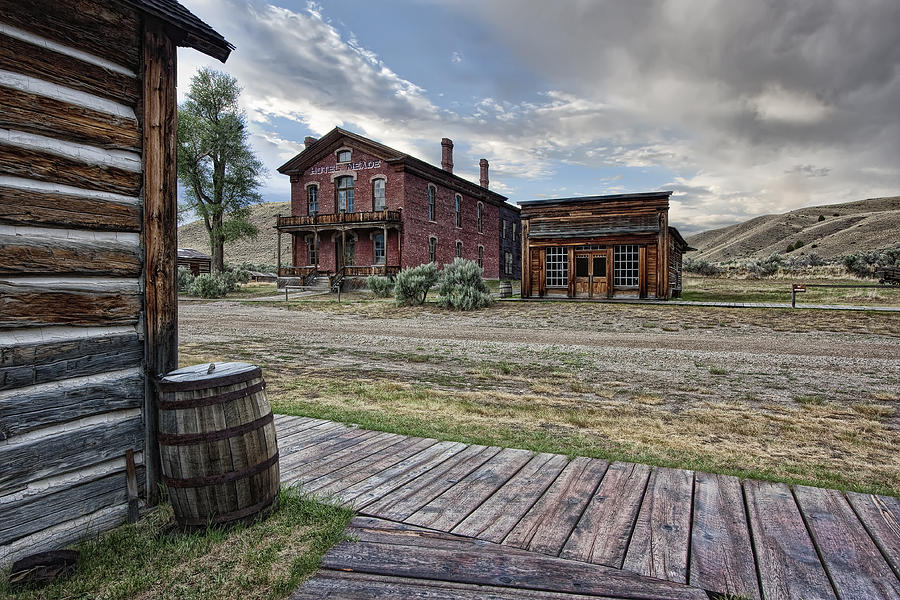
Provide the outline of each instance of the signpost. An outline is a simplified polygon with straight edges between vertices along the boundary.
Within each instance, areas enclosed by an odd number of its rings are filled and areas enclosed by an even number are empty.
[[[806,293],[806,285],[802,284],[792,284],[792,308],[796,308],[796,293]]]

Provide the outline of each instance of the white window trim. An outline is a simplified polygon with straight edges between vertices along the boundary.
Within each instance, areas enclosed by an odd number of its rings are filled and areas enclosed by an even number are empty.
[[[352,162],[352,157],[353,149],[349,147],[340,147],[334,151],[334,155],[338,164],[344,164]],[[337,161],[338,155],[342,152],[346,152],[350,152],[350,159],[346,161]]]
[[[387,176],[381,174],[370,177],[370,184],[372,191],[373,211],[378,211],[375,207],[374,182],[378,180],[383,180],[385,187],[385,211],[387,208]]]

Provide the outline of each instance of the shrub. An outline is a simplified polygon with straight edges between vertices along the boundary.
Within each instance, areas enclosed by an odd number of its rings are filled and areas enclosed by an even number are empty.
[[[823,215],[819,215],[818,219],[818,223],[819,222],[825,221],[825,216]]]
[[[872,277],[876,269],[887,266],[900,266],[900,247],[890,249],[886,249],[860,252],[844,256],[842,261],[847,271],[860,277]]]
[[[423,304],[427,296],[428,291],[439,279],[437,268],[433,262],[413,267],[408,267],[401,270],[396,277],[394,289],[397,305]]]
[[[216,298],[225,296],[228,292],[226,278],[219,274],[210,274],[204,273],[194,278],[188,291],[191,295],[203,298]]]
[[[493,299],[488,288],[483,279],[483,270],[473,261],[460,258],[456,258],[452,264],[445,265],[438,289],[440,296],[437,304],[443,308],[450,308],[458,310],[471,310],[491,305]]]
[[[189,268],[184,266],[179,266],[177,270],[177,283],[179,292],[188,292],[194,280],[194,276]]]
[[[378,297],[388,298],[393,294],[394,288],[394,283],[387,277],[375,275],[367,277],[366,281],[367,287]]]
[[[766,277],[774,275],[784,263],[783,257],[779,253],[774,253],[765,259],[757,259],[747,263],[746,267],[749,273],[758,277]]]
[[[683,271],[706,276],[715,276],[721,274],[722,270],[719,266],[704,259],[695,259],[685,258],[683,261]]]

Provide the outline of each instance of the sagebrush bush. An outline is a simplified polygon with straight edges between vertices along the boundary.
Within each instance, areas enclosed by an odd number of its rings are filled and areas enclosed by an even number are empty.
[[[203,298],[216,298],[225,296],[228,291],[226,278],[217,273],[213,274],[204,273],[195,277],[188,290],[189,294],[195,296]]]
[[[393,295],[394,287],[394,283],[390,278],[376,275],[372,275],[366,279],[366,283],[369,290],[373,292],[376,296],[385,298]]]
[[[860,252],[844,256],[842,261],[847,271],[860,277],[872,277],[878,268],[889,266],[900,266],[900,247],[890,249],[886,249]]]
[[[768,277],[776,274],[780,267],[784,266],[784,259],[779,253],[774,253],[765,259],[758,259],[748,262],[745,266],[750,274],[760,277]]]
[[[471,310],[491,305],[493,299],[488,288],[483,279],[483,271],[475,261],[460,258],[456,258],[453,263],[444,266],[438,290],[439,294],[438,305],[444,308],[449,308],[459,310]]]
[[[721,274],[722,270],[719,266],[704,259],[698,259],[694,260],[689,258],[683,258],[683,270],[686,272],[707,276],[715,276]]]
[[[177,270],[177,283],[179,292],[188,292],[194,280],[194,276],[189,268],[184,266],[179,266]]]
[[[395,298],[398,305],[404,305],[423,304],[429,290],[439,279],[437,268],[434,262],[413,267],[408,267],[401,270],[396,277],[394,289]]]

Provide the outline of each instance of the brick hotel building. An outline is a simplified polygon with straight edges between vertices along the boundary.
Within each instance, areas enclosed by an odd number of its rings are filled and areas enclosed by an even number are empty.
[[[457,256],[477,261],[488,279],[519,279],[521,274],[521,228],[518,207],[507,203],[505,197],[489,189],[488,160],[481,159],[479,185],[453,174],[453,142],[443,138],[441,168],[338,127],[319,139],[306,137],[304,150],[277,169],[291,180],[291,216],[277,216],[279,277],[307,277],[311,275],[343,273],[346,277],[396,273],[401,268],[430,262],[449,263]],[[292,265],[280,264],[280,249],[283,235],[290,235]]]

